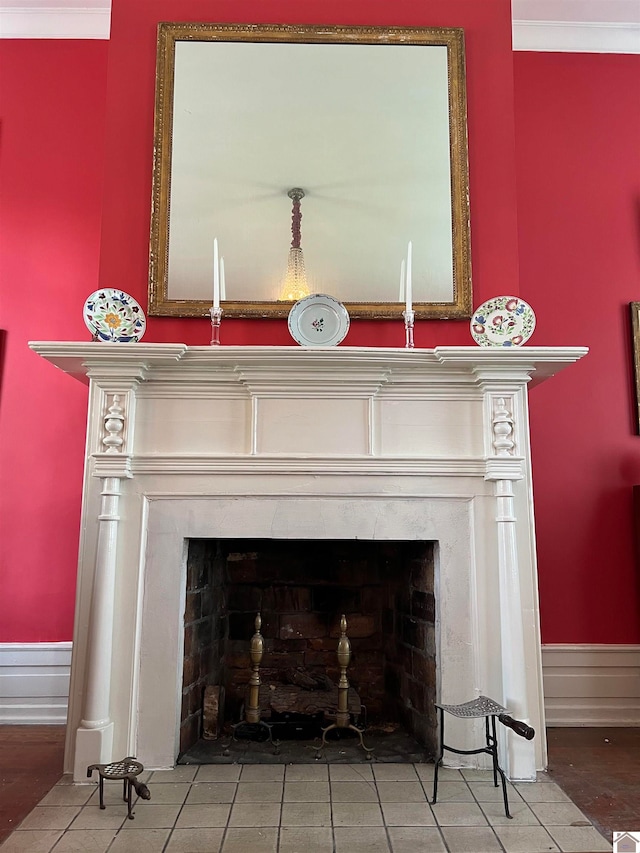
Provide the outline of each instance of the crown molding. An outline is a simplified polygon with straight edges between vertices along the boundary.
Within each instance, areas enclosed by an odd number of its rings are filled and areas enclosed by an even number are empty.
[[[512,29],[514,50],[527,51],[617,53],[640,54],[640,3],[636,0],[512,0]]]
[[[110,39],[110,19],[111,15],[110,4],[98,3],[90,7],[86,0],[86,5],[82,7],[68,5],[55,7],[38,5],[6,6],[0,4],[0,39]]]
[[[512,27],[513,51],[520,51],[640,54],[640,23],[630,22],[611,22],[520,20],[513,19]]]
[[[640,15],[636,0],[567,0],[560,4],[557,0],[513,0],[512,38],[514,51],[580,52],[640,54]],[[0,38],[21,39],[109,39],[111,0],[60,0],[57,6],[49,5],[52,0],[0,0]],[[568,19],[555,18],[564,14]]]

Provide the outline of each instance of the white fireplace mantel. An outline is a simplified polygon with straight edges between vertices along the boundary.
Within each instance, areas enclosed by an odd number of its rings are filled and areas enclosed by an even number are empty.
[[[512,779],[530,779],[546,764],[528,415],[528,389],[586,355],[586,348],[485,349],[474,347],[440,347],[430,350],[364,348],[196,347],[179,344],[125,344],[33,342],[30,348],[59,368],[90,384],[88,427],[66,761],[78,781],[85,779],[87,765],[135,754],[150,768],[173,766],[177,753],[182,666],[186,544],[189,538],[419,539],[436,541],[437,694],[442,702],[463,702],[484,692],[535,727],[538,737],[529,743],[504,730],[501,738],[507,772]],[[478,731],[453,721],[451,735],[463,749],[478,746]]]

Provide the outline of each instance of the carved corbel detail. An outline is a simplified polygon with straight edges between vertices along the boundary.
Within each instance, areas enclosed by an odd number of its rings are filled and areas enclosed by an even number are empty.
[[[108,408],[104,418],[104,434],[102,439],[102,443],[106,448],[105,452],[108,454],[114,454],[121,453],[124,442],[123,434],[125,425],[125,415],[123,407],[120,404],[120,395],[114,394],[112,403]]]
[[[493,436],[492,445],[496,456],[502,457],[515,455],[514,417],[509,407],[513,402],[502,396],[496,398],[494,402],[493,412],[492,427]]]

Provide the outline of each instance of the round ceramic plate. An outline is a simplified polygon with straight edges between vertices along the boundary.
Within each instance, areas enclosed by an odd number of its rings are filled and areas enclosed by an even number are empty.
[[[87,299],[84,306],[83,313],[85,323],[97,341],[114,342],[138,342],[142,337],[146,328],[146,320],[144,312],[135,299],[123,291],[115,289],[101,289],[91,294]]]
[[[509,296],[500,296],[489,300],[482,304],[473,314],[470,326],[472,337],[478,345],[486,347],[506,347],[519,346],[525,343],[533,333],[536,321],[533,309],[523,300],[517,297]]]
[[[338,345],[345,337],[350,325],[349,315],[344,305],[332,296],[321,294],[314,294],[300,300],[294,304],[288,316],[288,328],[295,341],[302,346],[328,347]]]

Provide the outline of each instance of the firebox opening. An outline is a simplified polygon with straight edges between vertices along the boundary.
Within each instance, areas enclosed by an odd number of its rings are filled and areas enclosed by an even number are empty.
[[[435,707],[436,663],[434,572],[434,542],[417,541],[194,539],[188,543],[180,751],[182,757],[203,737],[212,740],[229,734],[232,725],[241,721],[251,669],[250,648],[257,613],[261,615],[264,652],[260,668],[260,713],[267,722],[296,721],[295,727],[278,726],[278,736],[315,737],[331,721],[331,696],[335,696],[340,674],[337,653],[341,614],[345,614],[352,655],[347,673],[355,704],[366,708],[358,722],[377,735],[403,730],[421,746],[427,759],[433,755],[436,731]]]

